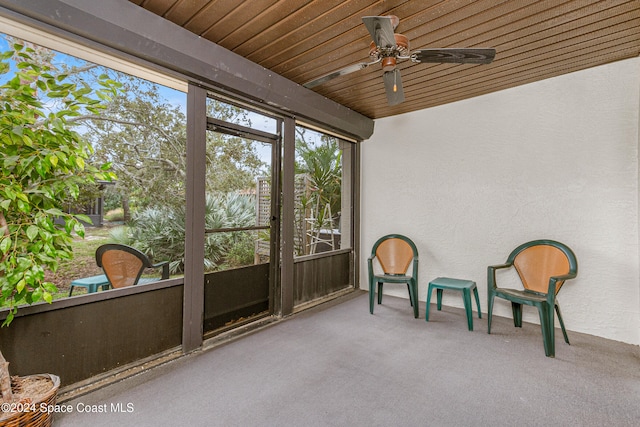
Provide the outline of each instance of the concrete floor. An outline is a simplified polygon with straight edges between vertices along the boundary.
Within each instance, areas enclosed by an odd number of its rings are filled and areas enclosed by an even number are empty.
[[[367,294],[358,292],[335,303],[324,304],[219,347],[195,353],[68,402],[72,413],[56,415],[56,426],[291,426],[458,426],[475,425],[508,426],[640,426],[640,347],[568,331],[571,345],[565,345],[560,331],[556,329],[556,358],[545,358],[539,325],[524,324],[522,328],[514,328],[511,319],[495,317],[491,336],[486,333],[486,318],[474,318],[474,332],[468,331],[463,310],[445,307],[439,313],[432,304],[429,323],[424,321],[424,302],[420,307],[421,319],[414,319],[408,300],[386,296],[373,315],[369,315]]]

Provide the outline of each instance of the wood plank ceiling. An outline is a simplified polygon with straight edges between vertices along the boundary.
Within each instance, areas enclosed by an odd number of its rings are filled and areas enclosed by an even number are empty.
[[[365,16],[394,14],[401,19],[396,31],[409,37],[411,49],[455,47],[491,47],[496,49],[496,59],[490,65],[446,64],[415,64],[410,61],[399,62],[406,101],[393,107],[387,105],[381,68],[377,65],[337,78],[312,89],[322,95],[374,119],[436,106],[640,55],[640,0],[542,0],[538,1],[502,0],[244,0],[129,0],[134,3],[293,81],[301,84],[352,64],[367,62],[371,38],[361,19]]]

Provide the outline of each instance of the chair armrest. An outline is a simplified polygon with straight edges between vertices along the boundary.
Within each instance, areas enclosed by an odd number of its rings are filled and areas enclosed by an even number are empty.
[[[550,280],[558,281],[563,280],[567,280],[575,278],[578,275],[575,273],[574,273],[563,274],[565,275],[554,276],[550,277]]]
[[[157,268],[162,267],[162,273],[161,280],[169,279],[169,263],[168,261],[164,261],[151,265],[151,268]]]
[[[498,269],[502,269],[511,267],[514,264],[510,263],[504,263],[506,264],[502,264],[490,266],[487,267],[487,287],[488,291],[490,291],[497,288],[495,275],[495,271]]]
[[[503,264],[490,266],[488,268],[493,270],[507,268],[512,266],[512,263],[507,263]]]
[[[375,256],[370,256],[367,260],[368,270],[369,277],[370,281],[373,276],[373,260],[377,257]]]
[[[556,289],[556,285],[558,281],[564,281],[575,278],[578,275],[575,273],[568,273],[563,275],[555,276],[550,277],[549,282],[549,286],[548,288],[547,295],[552,295],[555,299]]]
[[[373,267],[373,260],[377,257],[375,256],[370,256],[367,260],[368,268],[371,270]]]

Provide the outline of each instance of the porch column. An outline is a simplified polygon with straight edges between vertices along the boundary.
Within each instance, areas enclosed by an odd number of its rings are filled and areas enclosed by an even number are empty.
[[[285,316],[292,314],[294,306],[294,235],[295,211],[295,119],[287,116],[284,120],[283,144],[284,150],[283,158],[282,201],[282,229],[281,274],[280,315]]]
[[[186,193],[185,246],[185,272],[183,302],[183,327],[182,344],[183,352],[187,353],[201,347],[203,342],[204,284],[204,248],[205,226],[205,197],[206,157],[206,90],[190,84],[187,96],[187,144],[186,148],[187,160]]]

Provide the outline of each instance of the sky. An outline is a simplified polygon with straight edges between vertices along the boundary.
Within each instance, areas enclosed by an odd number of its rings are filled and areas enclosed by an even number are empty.
[[[159,84],[155,84],[159,87],[159,92],[165,102],[171,105],[179,107],[182,112],[186,114],[186,93]],[[257,113],[249,112],[249,118],[251,122],[251,127],[258,130],[275,133],[275,119],[264,116]],[[55,54],[54,63],[65,63],[69,65],[77,65],[86,63],[87,61],[54,50]],[[270,149],[262,144],[255,144],[260,156],[266,163],[270,163]],[[0,33],[0,52],[4,52],[11,49],[4,33]],[[13,73],[9,73],[4,75],[0,75],[0,85],[4,83],[10,78]],[[320,140],[320,134],[314,135],[317,132],[309,131],[305,134],[312,139]],[[140,79],[142,82],[147,80]]]
[[[182,92],[162,85],[158,85],[161,94],[165,101],[172,105],[180,107],[182,111],[186,113],[186,94]],[[53,63],[64,63],[72,66],[87,63],[87,61],[54,50],[55,54]],[[11,49],[4,33],[0,33],[0,52],[4,52]],[[4,83],[11,77],[12,73],[0,75],[0,84]]]

